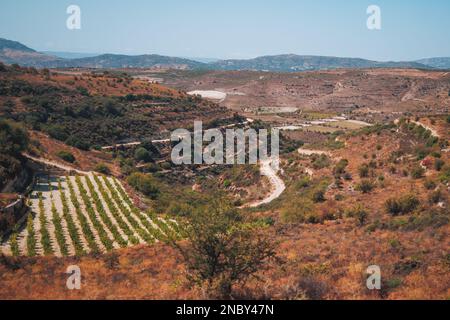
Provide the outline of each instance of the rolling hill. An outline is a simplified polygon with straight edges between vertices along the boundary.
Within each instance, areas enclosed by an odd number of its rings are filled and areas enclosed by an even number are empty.
[[[38,52],[18,42],[0,38],[0,61],[7,64],[19,64],[25,66],[42,67],[47,65],[56,63],[60,59],[56,57]]]
[[[434,68],[443,69],[450,69],[450,57],[436,57],[438,58],[434,58],[422,59],[415,62],[417,62]]]
[[[76,58],[63,58],[44,53],[38,52],[18,42],[0,38],[0,61],[7,64],[16,64],[41,68],[71,68],[75,67],[86,68],[164,68],[194,70],[204,69],[219,70],[247,70],[281,72],[292,72],[335,69],[344,68],[414,68],[419,69],[450,68],[450,58],[433,58],[416,61],[405,61],[397,62],[393,61],[383,62],[374,61],[358,58],[349,58],[318,56],[312,56],[289,54],[269,56],[265,56],[244,60],[196,61],[184,58],[164,56],[155,54],[135,55],[106,54]]]
[[[213,69],[224,70],[255,70],[262,71],[285,72],[291,72],[345,68],[370,68],[375,67],[379,68],[383,67],[396,68],[428,68],[426,65],[415,62],[381,62],[373,61],[357,58],[347,58],[316,56],[305,56],[290,54],[285,55],[265,56],[247,60],[224,60],[213,64]]]

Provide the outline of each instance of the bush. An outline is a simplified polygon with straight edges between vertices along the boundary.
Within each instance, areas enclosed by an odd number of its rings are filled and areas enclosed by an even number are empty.
[[[146,149],[141,147],[141,148],[136,149],[134,156],[135,160],[140,161],[148,162],[151,161],[151,156],[150,152]]]
[[[366,164],[361,165],[358,169],[359,175],[362,178],[367,178],[369,175],[369,166]]]
[[[159,193],[159,189],[156,184],[156,183],[153,178],[150,174],[134,173],[128,177],[127,181],[133,188],[147,196],[148,196],[154,199]]]
[[[425,171],[422,167],[418,166],[415,166],[411,171],[411,177],[414,179],[421,179],[424,175]]]
[[[420,201],[413,195],[407,195],[398,199],[392,198],[387,200],[385,204],[385,207],[388,213],[394,216],[396,216],[410,213],[416,209],[420,205]]]
[[[450,165],[447,165],[442,168],[441,173],[439,176],[439,180],[443,183],[445,184],[450,182]]]
[[[341,159],[336,165],[333,171],[335,175],[340,175],[344,174],[349,163],[348,160],[344,159]]]
[[[363,226],[366,222],[368,215],[367,211],[361,206],[358,206],[350,210],[346,213],[347,217],[353,218],[357,218],[356,219],[358,223],[358,226]]]
[[[331,163],[329,157],[323,154],[319,156],[315,155],[314,155],[312,159],[312,165],[315,170],[317,170],[329,167]]]
[[[295,188],[298,190],[305,188],[309,186],[310,186],[311,182],[310,178],[306,176],[307,177],[304,177],[297,182],[296,181]]]
[[[436,183],[434,181],[430,180],[426,180],[424,183],[424,187],[428,190],[434,190],[436,187]]]
[[[47,127],[46,126],[45,130],[50,137],[57,140],[61,141],[65,141],[69,136],[64,128],[58,125],[51,125]]]
[[[101,163],[97,165],[94,170],[97,172],[104,174],[110,174],[110,170],[109,167],[102,163]]]
[[[356,187],[356,191],[357,190],[365,194],[370,193],[375,187],[375,186],[370,180],[364,179],[366,180],[362,180]]]
[[[445,164],[445,162],[441,159],[436,159],[434,165],[435,170],[437,171],[441,171]]]
[[[429,196],[428,200],[431,205],[436,204],[437,204],[443,200],[443,196],[441,190],[437,190],[433,192],[429,195]]]
[[[314,193],[312,198],[315,203],[324,202],[325,200],[325,192],[323,190],[319,190],[315,192]]]
[[[59,151],[57,154],[58,157],[65,161],[70,163],[74,163],[75,162],[75,158],[73,154],[69,152],[65,151]]]
[[[77,148],[81,150],[88,151],[90,148],[90,144],[87,142],[75,136],[70,136],[72,137],[66,138],[68,139],[64,142],[68,145]]]

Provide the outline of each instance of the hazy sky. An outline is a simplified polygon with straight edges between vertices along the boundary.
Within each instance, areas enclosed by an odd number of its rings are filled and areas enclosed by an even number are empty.
[[[37,50],[95,53],[119,53],[132,54],[155,53],[175,56],[225,58],[248,58],[263,55],[286,53],[359,57],[377,60],[409,60],[437,56],[450,56],[450,0],[444,0],[302,0],[99,0],[0,0],[0,37],[19,41]],[[382,31],[369,31],[366,26],[366,9],[371,3],[381,7],[382,21]],[[66,25],[67,16],[66,9],[71,3],[81,7],[81,30],[67,30]]]

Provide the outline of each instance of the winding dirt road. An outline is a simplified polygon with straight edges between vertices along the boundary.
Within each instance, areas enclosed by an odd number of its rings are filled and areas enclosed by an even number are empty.
[[[272,190],[270,194],[264,199],[260,201],[251,204],[247,207],[255,208],[265,204],[269,204],[270,203],[281,196],[281,194],[285,191],[286,187],[282,179],[278,176],[276,171],[273,168],[272,163],[273,159],[268,159],[260,162],[260,173],[268,178],[272,186]]]

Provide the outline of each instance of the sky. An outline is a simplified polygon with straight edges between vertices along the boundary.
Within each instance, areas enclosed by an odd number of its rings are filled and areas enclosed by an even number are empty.
[[[252,58],[257,56],[290,53],[305,55],[321,55],[345,57],[357,57],[381,61],[393,60],[398,61],[434,57],[450,56],[450,1],[446,0],[237,0],[26,0],[0,0],[0,37],[18,41],[36,50],[93,53],[158,54],[174,56],[231,59]],[[81,10],[81,30],[69,30],[66,26],[66,21],[69,16],[66,12],[68,5],[78,5]],[[366,22],[369,17],[366,11],[369,5],[377,5],[381,10],[381,30],[368,30]]]

